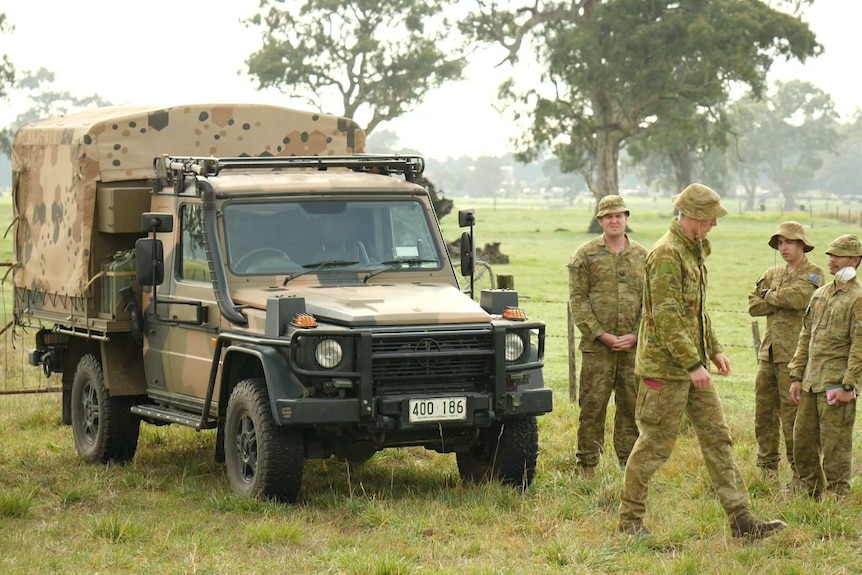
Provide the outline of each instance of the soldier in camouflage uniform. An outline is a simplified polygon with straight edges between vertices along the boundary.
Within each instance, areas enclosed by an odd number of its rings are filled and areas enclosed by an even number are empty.
[[[629,211],[620,195],[609,195],[601,198],[596,216],[603,230],[603,235],[578,247],[568,265],[569,303],[573,319],[582,335],[579,347],[582,354],[578,402],[580,410],[579,415],[577,461],[583,477],[592,477],[604,447],[605,425],[608,401],[613,392],[616,410],[614,421],[613,446],[620,465],[624,466],[639,433],[634,415],[638,381],[634,373],[636,334],[640,320],[644,265],[647,251],[643,246],[629,239],[625,232]]]
[[[755,379],[755,433],[758,444],[757,464],[768,478],[777,478],[780,458],[780,442],[782,429],[784,435],[787,459],[794,473],[794,484],[798,481],[793,458],[793,431],[796,407],[789,397],[790,382],[787,364],[793,358],[802,324],[802,317],[815,290],[822,285],[823,270],[808,260],[805,254],[814,248],[807,238],[804,227],[795,221],[782,222],[768,242],[769,246],[778,251],[786,264],[769,268],[760,278],[748,296],[750,316],[766,316],[766,330],[758,354],[758,367]]]
[[[794,431],[794,459],[802,485],[809,494],[818,497],[825,491],[840,496],[849,494],[852,462],[852,440],[856,411],[856,391],[862,382],[862,287],[856,278],[856,269],[862,260],[862,244],[857,236],[845,235],[835,239],[826,252],[829,257],[829,271],[836,277],[833,281],[817,290],[810,301],[795,354],[789,365],[791,384],[790,392],[791,400],[798,405]]]
[[[732,438],[707,365],[711,360],[720,375],[728,375],[731,369],[730,362],[718,342],[705,307],[707,276],[705,261],[711,250],[707,234],[727,212],[715,191],[701,184],[691,184],[672,199],[680,217],[671,221],[668,232],[655,243],[646,260],[642,316],[636,358],[636,374],[642,378],[637,401],[636,413],[640,434],[627,463],[619,513],[619,530],[625,533],[637,534],[649,533],[643,524],[649,481],[662,464],[671,456],[682,418],[686,414],[696,432],[706,466],[720,501],[730,520],[732,536],[763,539],[786,526],[782,521],[761,522],[750,513],[748,492],[733,457]]]

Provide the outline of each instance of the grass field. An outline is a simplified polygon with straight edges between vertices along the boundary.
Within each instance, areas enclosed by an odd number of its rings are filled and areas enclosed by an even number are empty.
[[[69,428],[61,425],[59,394],[0,396],[0,571],[7,573],[276,573],[413,574],[698,573],[757,574],[862,573],[862,489],[858,430],[851,497],[820,502],[779,494],[781,485],[764,482],[756,471],[753,426],[753,376],[756,362],[745,296],[763,269],[782,261],[765,243],[783,217],[777,213],[729,214],[712,233],[709,304],[716,329],[734,366],[732,375],[716,380],[736,442],[735,451],[757,514],[787,520],[788,529],[758,544],[732,541],[725,516],[712,492],[693,433],[683,431],[673,456],[653,480],[646,521],[655,535],[638,540],[616,534],[616,513],[622,476],[612,455],[604,458],[595,479],[584,482],[574,475],[577,410],[568,400],[565,264],[575,248],[587,238],[588,207],[513,208],[473,202],[477,209],[477,243],[500,241],[512,264],[494,267],[497,273],[512,273],[527,313],[548,324],[545,383],[555,390],[555,412],[539,419],[541,448],[535,483],[525,494],[495,485],[462,486],[453,458],[415,449],[383,451],[367,464],[353,469],[334,461],[308,461],[301,501],[293,507],[239,498],[231,493],[222,466],[213,463],[214,432],[196,433],[185,428],[143,426],[135,462],[125,466],[87,466],[78,460]],[[632,237],[648,247],[665,231],[670,216],[669,201],[630,203]],[[793,213],[809,227],[813,260],[825,266],[824,249],[836,235],[859,231],[854,226]],[[455,215],[443,219],[446,238],[457,236]],[[789,480],[789,468],[782,467],[782,482]]]

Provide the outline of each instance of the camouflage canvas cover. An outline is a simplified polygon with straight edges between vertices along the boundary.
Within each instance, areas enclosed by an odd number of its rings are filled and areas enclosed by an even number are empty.
[[[86,288],[91,276],[98,272],[98,262],[91,262],[97,183],[136,181],[142,184],[153,175],[153,159],[161,154],[223,157],[246,156],[341,155],[365,152],[365,134],[351,119],[273,106],[220,104],[165,107],[109,107],[43,120],[23,126],[15,136],[12,153],[14,206],[17,227],[14,256],[14,287],[60,296],[87,297]]]

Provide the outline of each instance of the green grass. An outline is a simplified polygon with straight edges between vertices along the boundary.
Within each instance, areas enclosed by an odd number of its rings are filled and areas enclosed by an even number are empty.
[[[779,494],[780,486],[764,482],[756,472],[753,427],[753,384],[755,357],[745,296],[763,269],[781,261],[765,243],[783,217],[777,213],[729,214],[711,234],[714,252],[710,260],[710,306],[716,328],[733,363],[733,374],[716,380],[736,442],[735,451],[757,514],[785,519],[791,525],[779,535],[759,543],[735,542],[710,484],[692,431],[681,434],[674,454],[652,483],[647,520],[655,535],[637,540],[616,534],[616,512],[622,476],[613,456],[603,458],[596,478],[582,482],[574,473],[577,408],[568,401],[565,262],[586,236],[588,208],[503,208],[477,202],[477,243],[498,241],[513,263],[494,267],[497,273],[512,273],[528,315],[548,323],[545,383],[555,391],[555,412],[539,419],[541,448],[535,482],[525,494],[495,485],[464,486],[459,480],[454,458],[416,449],[388,450],[356,469],[334,461],[308,461],[301,501],[292,507],[233,496],[221,465],[213,463],[214,432],[196,433],[185,428],[143,426],[137,457],[127,466],[89,466],[78,460],[69,428],[61,425],[59,394],[0,396],[0,570],[4,573],[174,573],[489,574],[686,573],[755,574],[861,573],[862,563],[858,550],[862,531],[862,488],[858,431],[855,450],[854,480],[849,498],[819,502]],[[633,238],[649,247],[665,230],[670,214],[668,201],[631,203]],[[816,248],[812,259],[824,266],[823,249],[838,234],[860,231],[857,227],[818,217],[809,231]],[[442,222],[447,239],[458,233],[454,214]],[[15,342],[22,349],[31,343],[25,338]],[[791,215],[810,225],[808,215]],[[790,480],[785,464],[781,479]]]

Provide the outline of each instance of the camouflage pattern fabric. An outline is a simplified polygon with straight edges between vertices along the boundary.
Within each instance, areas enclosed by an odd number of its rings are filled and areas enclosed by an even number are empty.
[[[824,270],[804,257],[796,270],[788,273],[785,264],[768,269],[756,283],[755,289],[748,294],[749,310],[751,316],[766,316],[767,320],[765,333],[759,350],[758,359],[769,360],[770,350],[776,363],[788,363],[793,357],[803,323],[803,316],[810,300],[817,288],[823,285]],[[760,297],[763,290],[769,290],[765,297]]]
[[[579,464],[591,467],[597,465],[604,446],[605,424],[608,400],[613,392],[615,400],[614,435],[614,449],[620,464],[624,465],[638,435],[634,412],[637,389],[637,379],[633,374],[635,350],[624,352],[611,351],[597,338],[604,333],[619,335],[636,333],[640,319],[644,266],[647,249],[627,237],[627,247],[618,253],[608,248],[603,235],[580,246],[568,263],[569,304],[573,319],[582,336],[579,346],[582,354],[578,400],[579,406],[578,448],[577,457]],[[622,209],[612,206],[606,209]]]
[[[862,390],[862,287],[855,278],[847,283],[832,282],[820,288],[814,293],[808,307],[795,354],[789,365],[791,379],[802,379],[802,391],[814,393],[824,392],[829,386],[846,384]]]
[[[604,449],[607,407],[612,392],[614,396],[615,410],[613,433],[613,447],[620,466],[625,467],[627,460],[638,437],[638,428],[635,419],[635,407],[637,398],[638,380],[634,374],[634,352],[615,352],[609,350],[605,351],[582,353],[578,402],[579,406],[579,418],[577,438],[577,460],[579,465],[593,467],[598,465],[600,456]]]
[[[263,105],[210,104],[167,107],[118,106],[98,109],[46,119],[23,126],[15,135],[12,154],[14,207],[17,220],[16,245],[24,247],[13,255],[15,264],[14,285],[58,296],[82,297],[97,266],[91,264],[97,187],[103,183],[138,180],[141,184],[154,177],[153,162],[155,157],[165,153],[177,156],[250,156],[341,155],[365,152],[365,136],[361,128],[352,120],[329,115]]]
[[[780,461],[780,447],[782,429],[784,434],[785,452],[787,460],[796,476],[796,468],[793,455],[794,451],[794,424],[797,408],[789,398],[790,379],[787,363],[778,363],[768,360],[759,360],[755,378],[755,435],[758,445],[757,464],[761,469],[778,470]]]
[[[723,508],[731,519],[749,510],[749,497],[745,484],[733,458],[732,440],[715,387],[697,388],[692,385],[688,370],[721,352],[704,305],[707,281],[705,261],[711,250],[708,241],[697,242],[686,236],[675,218],[670,224],[668,232],[657,242],[647,257],[645,272],[644,306],[636,358],[636,373],[643,378],[638,394],[636,414],[640,435],[627,462],[619,512],[620,526],[640,524],[645,514],[649,480],[672,453],[683,414],[687,415],[697,435],[706,467]]]
[[[635,371],[639,377],[660,380],[689,381],[688,370],[699,364],[708,365],[708,359],[722,352],[704,305],[707,281],[706,257],[712,252],[708,239],[700,242],[689,239],[682,230],[677,219],[673,219],[665,235],[657,241],[647,258],[646,264],[642,318],[640,326]]]
[[[688,380],[654,382],[660,389],[641,382],[637,402],[636,412],[640,435],[627,462],[619,512],[620,525],[641,523],[645,514],[649,482],[654,474],[670,457],[678,434],[683,412],[687,415],[697,435],[706,467],[722,507],[731,519],[749,508],[749,496],[741,475],[733,460],[732,440],[715,387],[695,388]]]
[[[640,322],[644,267],[647,249],[630,239],[627,248],[617,254],[606,246],[604,237],[601,236],[580,246],[568,263],[568,299],[574,321],[582,335],[579,347],[582,351],[604,351],[608,348],[597,339],[603,332],[618,335],[637,333]]]
[[[794,430],[794,457],[798,474],[810,493],[817,494],[822,487],[818,477],[824,475],[828,490],[843,494],[849,488],[850,466],[852,455],[852,435],[855,418],[856,400],[846,404],[828,405],[825,395],[828,388],[841,385],[854,386],[858,391],[862,386],[862,288],[857,279],[844,283],[832,282],[818,289],[811,299],[800,336],[796,352],[789,365],[791,379],[801,379],[802,393]]]
[[[788,273],[786,265],[774,266],[764,273],[748,296],[750,316],[766,316],[766,330],[758,355],[759,362],[755,378],[755,434],[758,445],[757,463],[760,468],[777,470],[780,462],[779,447],[783,428],[787,460],[793,469],[793,430],[796,408],[790,399],[789,392],[790,380],[787,365],[796,349],[804,312],[814,292],[823,283],[824,271],[804,257],[796,269]]]
[[[820,496],[824,490],[842,496],[849,495],[852,464],[852,443],[856,412],[856,401],[831,405],[827,404],[826,392],[812,393],[803,391],[800,398],[795,424],[794,458],[798,475],[809,494],[813,496]]]

